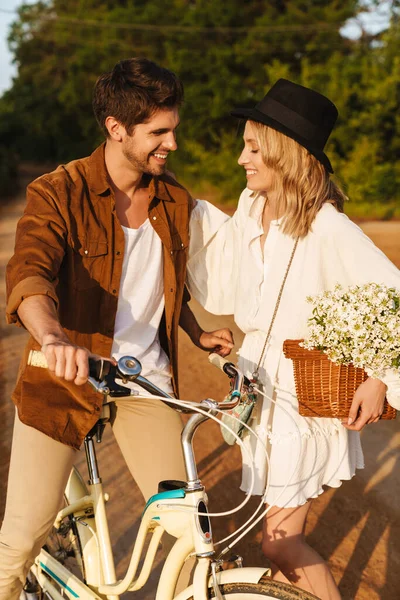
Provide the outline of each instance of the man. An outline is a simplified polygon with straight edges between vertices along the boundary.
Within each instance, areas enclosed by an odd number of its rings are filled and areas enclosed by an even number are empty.
[[[27,206],[18,226],[15,251],[7,270],[8,299],[7,316],[9,322],[23,325],[31,334],[21,365],[13,398],[18,410],[15,422],[6,511],[0,538],[0,600],[18,599],[29,567],[44,541],[62,501],[63,491],[78,448],[98,417],[103,399],[87,385],[89,354],[118,357],[125,354],[134,354],[143,363],[143,374],[166,391],[178,394],[177,367],[177,331],[179,322],[197,346],[209,349],[216,347],[226,356],[232,346],[228,329],[206,334],[198,326],[185,300],[183,304],[189,222],[192,205],[191,196],[165,171],[168,154],[177,149],[175,135],[179,122],[178,110],[183,98],[182,85],[174,74],[145,59],[131,59],[119,62],[111,72],[100,77],[95,86],[93,105],[96,118],[106,134],[106,142],[89,157],[71,162],[34,181],[27,189]],[[184,479],[185,475],[180,445],[181,421],[176,412],[161,403],[143,397],[134,401],[123,400],[117,404],[113,430],[131,472],[146,498],[157,491],[157,481],[167,478]],[[42,348],[50,370],[37,369],[26,365],[29,350]],[[152,459],[151,469],[143,458],[150,455]]]

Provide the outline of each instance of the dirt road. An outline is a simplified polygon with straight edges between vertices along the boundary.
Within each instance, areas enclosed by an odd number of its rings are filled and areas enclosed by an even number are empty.
[[[398,500],[400,487],[400,429],[398,420],[370,426],[363,433],[366,468],[339,489],[331,489],[313,502],[307,532],[308,539],[312,546],[328,560],[338,583],[344,600],[399,600],[400,546],[400,505]],[[121,576],[127,567],[135,533],[138,527],[143,501],[125,466],[117,446],[108,431],[99,451],[102,476],[111,497],[108,507],[113,542],[116,548],[117,570]],[[244,497],[238,490],[240,482],[240,459],[238,450],[223,444],[217,427],[207,423],[198,433],[195,440],[201,477],[207,486],[212,510],[224,510],[237,505]],[[2,424],[0,438],[0,520],[3,513],[6,475],[8,466],[14,411],[9,398],[14,382],[20,354],[26,338],[25,332],[15,327],[7,327],[2,317],[0,325],[0,415]],[[181,394],[183,398],[197,400],[207,397],[221,398],[227,390],[226,377],[209,365],[205,354],[193,347],[183,332],[181,338]],[[1,209],[0,236],[0,312],[4,315],[4,267],[12,251],[16,222],[23,208],[23,201],[20,196],[13,204]],[[363,228],[396,264],[400,267],[400,223],[364,223]],[[256,531],[237,547],[244,556],[246,564],[265,565],[259,548],[260,532]],[[233,329],[238,348],[242,337],[231,319],[213,317],[194,303],[193,308],[202,326],[209,331],[225,324]],[[246,509],[238,518],[213,519],[214,537],[218,540],[227,531],[231,532],[250,511]],[[139,596],[143,600],[154,599],[154,585],[151,581]],[[78,454],[77,463],[82,466],[84,458]]]

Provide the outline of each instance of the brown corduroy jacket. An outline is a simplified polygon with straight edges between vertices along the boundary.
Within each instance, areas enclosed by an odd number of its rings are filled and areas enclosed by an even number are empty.
[[[124,251],[124,235],[116,214],[114,196],[108,180],[102,144],[88,157],[60,166],[54,171],[39,178],[29,185],[27,191],[27,205],[17,228],[15,252],[7,267],[7,322],[20,324],[17,311],[23,299],[31,295],[44,294],[52,298],[57,305],[60,322],[72,342],[102,356],[110,356],[112,345]],[[97,420],[103,398],[87,384],[80,386],[58,379],[48,371],[26,365],[30,349],[39,349],[38,343],[31,337],[28,342],[23,355],[13,396],[21,421],[74,448],[79,448],[86,434]],[[179,318],[184,294],[189,224],[192,200],[188,192],[171,177],[164,175],[152,179],[149,186],[149,220],[163,243],[163,266],[165,309],[160,330],[160,342],[170,358],[174,389],[178,395],[177,364],[177,341]]]

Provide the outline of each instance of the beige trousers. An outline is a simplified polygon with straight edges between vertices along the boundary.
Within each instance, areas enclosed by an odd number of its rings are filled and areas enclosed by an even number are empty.
[[[72,466],[76,459],[76,451],[21,423],[16,414],[14,429],[5,514],[0,534],[0,600],[18,600],[29,569],[50,531],[56,515],[62,505],[63,493]],[[146,499],[157,492],[158,482],[164,479],[185,480],[186,476],[180,442],[182,424],[179,414],[159,401],[150,399],[137,398],[128,400],[118,400],[113,428],[114,434],[131,473]]]

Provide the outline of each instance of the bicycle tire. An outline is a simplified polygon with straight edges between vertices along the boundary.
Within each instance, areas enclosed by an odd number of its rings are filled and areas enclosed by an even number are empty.
[[[72,515],[64,518],[60,525],[59,530],[53,527],[43,547],[49,554],[64,566],[81,581],[85,582],[85,569],[78,529],[75,521]],[[51,593],[42,591],[39,583],[35,581],[36,585],[40,588],[41,598],[46,599],[53,600]],[[64,588],[52,579],[52,583],[63,597],[65,593]],[[64,497],[65,505],[68,505],[68,499]]]
[[[268,576],[263,576],[258,583],[228,583],[220,586],[220,590],[224,599],[229,600],[256,600],[262,598],[266,600],[320,600],[316,596],[297,587],[284,583],[271,580]],[[208,593],[209,600],[216,600],[213,590],[209,588]],[[189,600],[194,600],[192,596]]]

